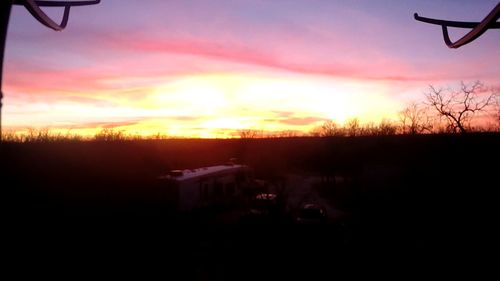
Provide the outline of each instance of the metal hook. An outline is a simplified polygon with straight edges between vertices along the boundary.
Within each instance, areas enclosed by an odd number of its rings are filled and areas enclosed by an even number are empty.
[[[480,22],[464,22],[452,21],[440,20],[422,17],[415,13],[414,16],[415,20],[427,23],[438,25],[442,27],[443,38],[446,45],[450,48],[458,48],[473,41],[483,34],[488,29],[496,29],[500,28],[500,23],[496,22],[500,17],[500,3],[498,3],[494,9]],[[450,40],[448,31],[448,27],[467,28],[472,28],[472,30],[458,40],[454,42]]]
[[[88,1],[70,1],[66,2],[60,1],[48,1],[26,0],[18,0],[13,2],[16,4],[20,4],[24,5],[29,12],[41,23],[46,26],[54,30],[59,31],[63,30],[66,26],[69,18],[70,8],[74,6],[82,6],[98,4],[100,3],[100,0]],[[60,24],[56,23],[41,10],[40,7],[64,7],[64,13],[63,18]]]

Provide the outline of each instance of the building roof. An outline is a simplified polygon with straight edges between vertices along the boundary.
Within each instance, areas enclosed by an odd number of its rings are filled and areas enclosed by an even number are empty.
[[[221,165],[205,167],[195,169],[177,170],[171,171],[171,173],[163,178],[165,178],[177,181],[184,181],[201,177],[206,176],[214,175],[223,174],[239,170],[248,167],[244,165],[229,164],[227,165]]]

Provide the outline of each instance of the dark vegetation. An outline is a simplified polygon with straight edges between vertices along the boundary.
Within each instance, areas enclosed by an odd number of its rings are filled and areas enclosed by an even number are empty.
[[[40,241],[33,237],[48,232],[63,240],[68,239],[78,245],[76,249],[84,251],[96,241],[111,247],[114,254],[133,249],[167,250],[174,258],[186,255],[194,275],[226,276],[253,267],[254,263],[232,258],[256,254],[269,271],[281,272],[282,268],[272,262],[278,258],[286,258],[299,271],[303,260],[314,263],[307,265],[330,268],[336,262],[362,258],[378,260],[382,252],[403,263],[404,258],[417,257],[424,264],[439,264],[442,258],[463,259],[464,252],[487,249],[498,220],[498,188],[500,136],[497,132],[459,135],[410,135],[355,137],[256,139],[114,141],[3,143],[0,152],[2,164],[1,176],[7,217],[11,231],[21,230],[25,242]],[[278,182],[288,174],[297,174],[327,177],[341,175],[347,182],[341,189],[332,184],[323,188],[322,193],[351,215],[347,221],[326,226],[299,227],[283,223],[261,226],[211,225],[177,216],[164,199],[164,188],[155,177],[171,169],[201,167],[222,163],[233,157],[252,167],[256,177]],[[210,256],[214,251],[227,257],[215,262]],[[468,261],[474,256],[466,255]],[[258,276],[260,271],[251,271]]]

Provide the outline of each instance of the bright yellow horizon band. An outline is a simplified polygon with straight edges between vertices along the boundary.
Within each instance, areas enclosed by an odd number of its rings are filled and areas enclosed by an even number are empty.
[[[288,75],[288,76],[217,73],[171,77],[165,77],[165,82],[150,83],[135,81],[143,86],[129,89],[124,95],[120,86],[130,81],[112,80],[100,81],[117,90],[111,91],[96,91],[92,93],[63,93],[67,96],[91,98],[96,102],[55,101],[27,103],[20,109],[21,113],[8,117],[6,130],[20,133],[26,132],[27,128],[50,128],[51,132],[65,134],[69,133],[87,136],[96,134],[104,128],[109,128],[133,135],[150,136],[159,134],[175,137],[218,138],[234,137],[236,131],[252,129],[271,132],[286,131],[298,131],[306,133],[326,120],[332,120],[340,124],[352,118],[358,118],[361,123],[379,122],[384,119],[395,120],[402,105],[386,95],[387,86],[382,82],[359,81],[350,79],[333,79],[328,77]],[[25,118],[37,118],[29,122]],[[40,91],[44,90],[32,89],[33,92]]]

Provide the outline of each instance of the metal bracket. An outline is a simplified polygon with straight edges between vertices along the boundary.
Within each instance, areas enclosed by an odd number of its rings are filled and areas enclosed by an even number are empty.
[[[438,25],[442,26],[443,38],[446,45],[450,48],[458,48],[473,41],[483,34],[488,29],[500,29],[500,23],[496,21],[500,18],[500,3],[498,3],[494,9],[480,22],[467,22],[451,21],[441,20],[423,17],[419,16],[416,12],[414,15],[415,20],[427,23]],[[472,30],[458,40],[454,42],[450,40],[448,32],[448,27],[467,28],[472,28]]]
[[[100,3],[100,0],[85,1],[49,1],[27,0],[15,0],[13,4],[20,5],[24,5],[34,18],[44,25],[54,30],[59,31],[63,30],[66,26],[68,22],[69,16],[70,8],[74,6],[82,6],[98,4]],[[64,7],[64,13],[63,18],[60,24],[56,23],[41,10],[40,7]]]

